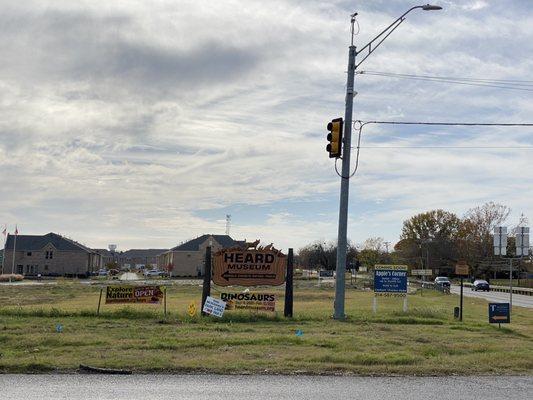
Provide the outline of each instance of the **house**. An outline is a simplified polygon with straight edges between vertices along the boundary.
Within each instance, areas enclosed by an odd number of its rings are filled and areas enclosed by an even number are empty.
[[[94,251],[72,240],[51,232],[45,235],[16,235],[15,261],[13,265],[13,255],[15,243],[15,235],[8,235],[5,247],[4,273],[10,273],[13,267],[15,273],[27,276],[35,276],[39,274],[43,276],[87,276],[103,266],[102,257]]]
[[[157,256],[162,253],[168,251],[168,249],[132,249],[125,251],[114,251],[112,252],[106,249],[95,249],[95,251],[103,257],[103,265],[106,267],[112,267],[114,264],[116,268],[123,269],[128,269],[132,270],[137,269],[151,268],[157,266]]]
[[[233,240],[229,235],[219,235],[205,234],[201,236],[181,244],[161,254],[157,258],[157,264],[159,269],[168,270],[170,265],[171,272],[171,276],[186,277],[184,276],[193,277],[203,276],[204,272],[204,261],[206,248],[211,245],[213,254],[220,249],[241,246],[246,242]]]

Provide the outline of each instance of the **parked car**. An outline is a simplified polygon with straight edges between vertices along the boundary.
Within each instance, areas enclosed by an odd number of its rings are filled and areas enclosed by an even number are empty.
[[[108,276],[108,271],[105,269],[100,269],[97,274],[99,276]]]
[[[144,272],[144,276],[147,277],[158,277],[163,275],[163,271],[160,271],[156,269],[151,269],[153,270],[145,270]]]
[[[448,290],[451,286],[451,283],[448,277],[436,277],[434,282],[435,284],[435,288],[438,289],[442,289],[447,288]]]
[[[489,283],[485,280],[475,280],[470,288],[474,291],[482,290],[487,292],[490,291],[490,287]]]

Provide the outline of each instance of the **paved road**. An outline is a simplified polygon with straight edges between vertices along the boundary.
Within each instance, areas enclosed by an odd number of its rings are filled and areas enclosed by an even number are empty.
[[[172,375],[145,375],[123,376],[99,375],[0,375],[1,399],[6,400],[20,400],[49,399],[60,400],[103,399],[152,400],[189,399],[193,400],[208,399],[282,400],[287,399],[359,399],[372,400],[377,399],[448,400],[491,400],[495,399],[520,400],[526,399],[533,392],[533,377],[382,377],[271,376]]]
[[[509,293],[495,292],[489,292],[473,291],[468,287],[464,287],[463,292],[464,296],[482,298],[488,301],[493,302],[509,302]],[[513,306],[518,306],[522,307],[533,308],[533,296],[521,295],[513,293],[512,300],[513,298]],[[460,293],[460,286],[456,285],[452,285],[451,289],[451,293],[458,294]]]

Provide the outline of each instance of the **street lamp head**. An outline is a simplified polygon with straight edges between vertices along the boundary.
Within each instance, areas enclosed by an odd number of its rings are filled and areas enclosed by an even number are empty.
[[[426,11],[438,10],[442,10],[442,7],[434,5],[426,4],[428,5],[425,5],[421,6],[422,9]]]

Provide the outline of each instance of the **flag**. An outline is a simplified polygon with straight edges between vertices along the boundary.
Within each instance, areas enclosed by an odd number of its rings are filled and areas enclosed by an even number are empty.
[[[18,235],[18,229],[17,225],[14,233],[16,235]]]
[[[5,224],[4,231],[3,229],[2,233],[5,237],[7,233],[7,227]]]

